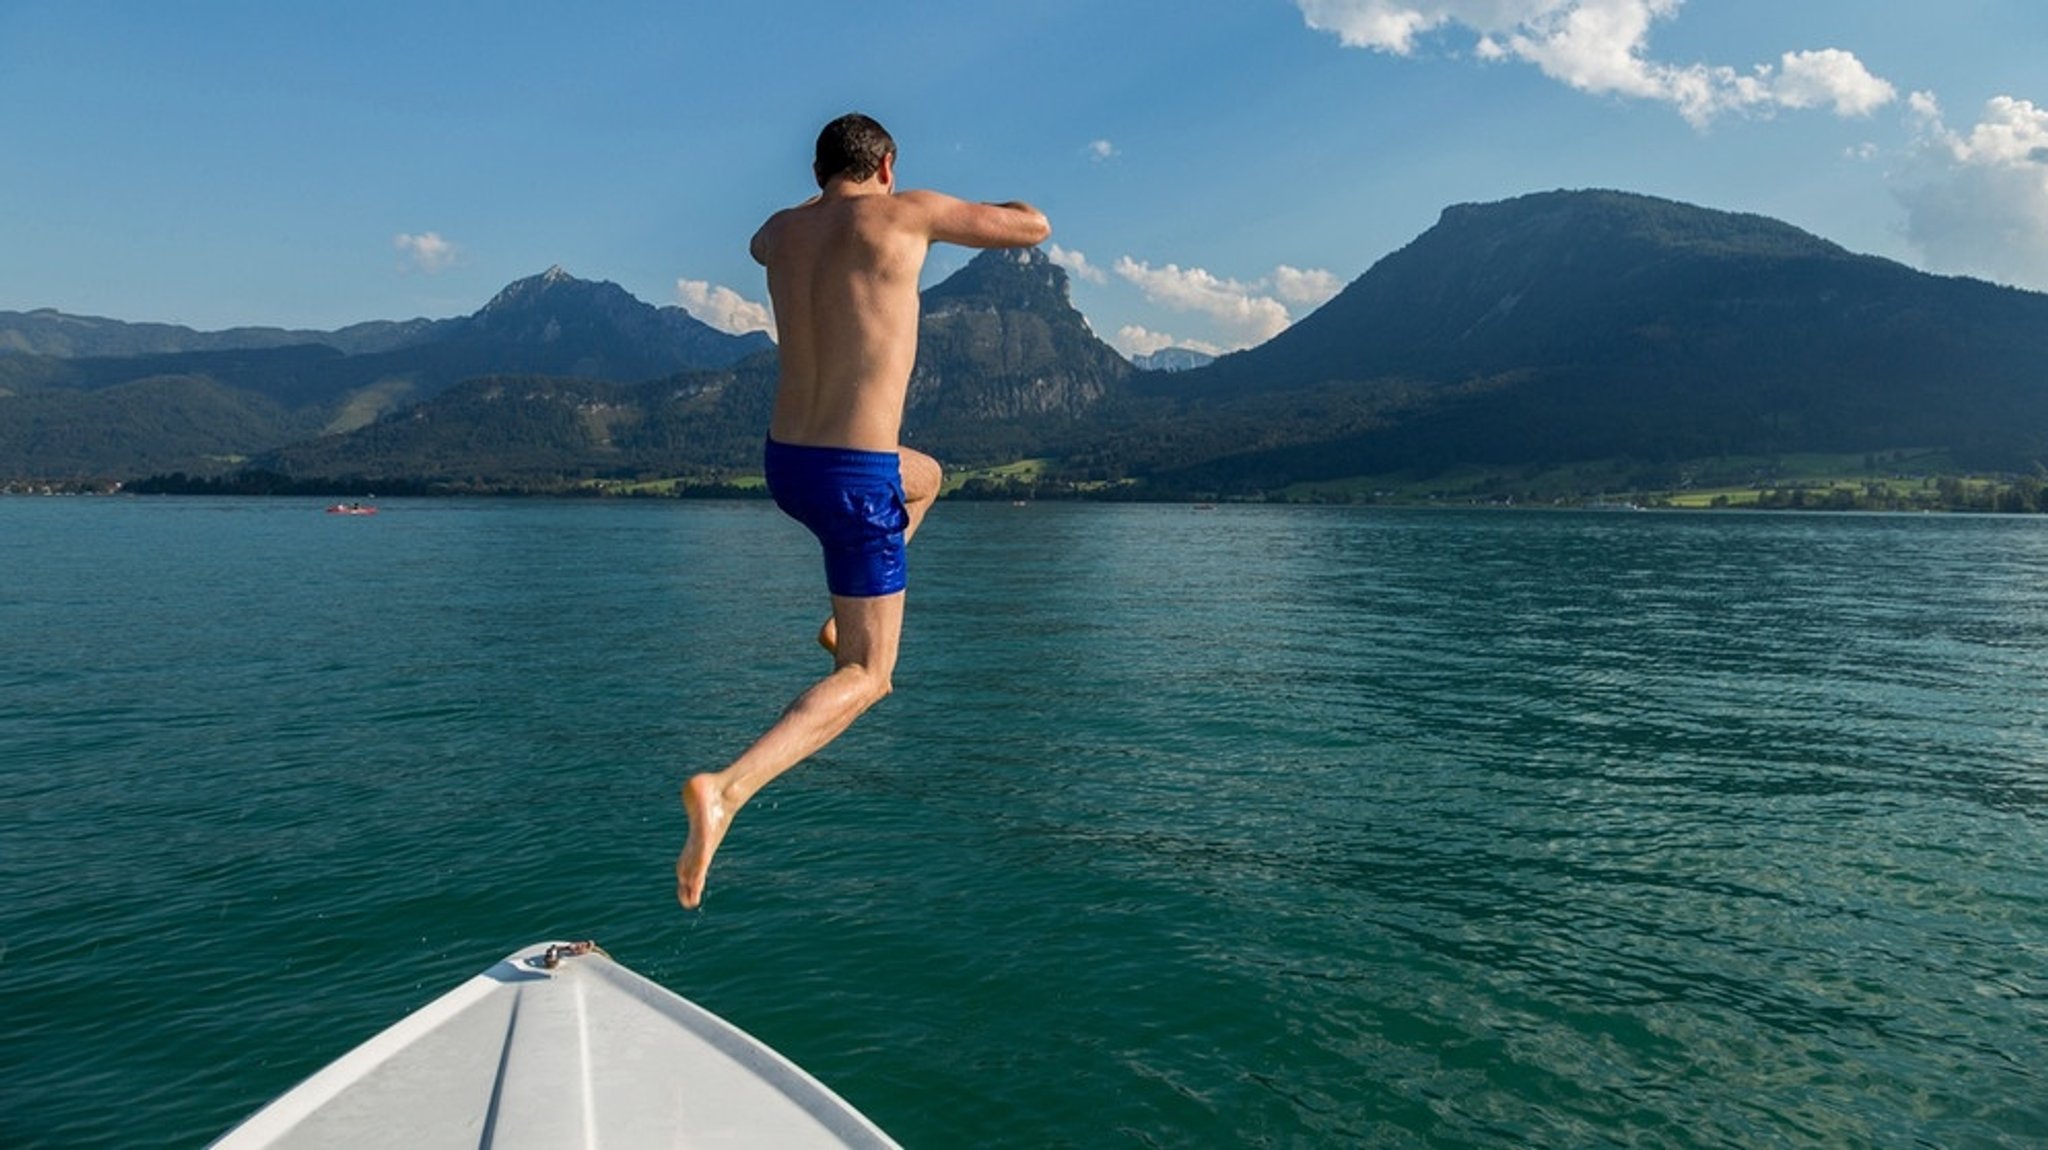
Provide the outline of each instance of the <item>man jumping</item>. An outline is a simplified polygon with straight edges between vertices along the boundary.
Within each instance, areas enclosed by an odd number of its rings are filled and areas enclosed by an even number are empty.
[[[723,770],[695,775],[682,787],[690,834],[677,863],[678,897],[684,908],[699,905],[712,858],[738,810],[768,783],[833,740],[890,691],[904,613],[905,549],[940,490],[941,468],[932,458],[899,445],[899,433],[917,344],[920,272],[933,241],[982,248],[1025,248],[1046,240],[1051,227],[1043,214],[1026,203],[972,203],[927,190],[895,192],[896,144],[879,123],[852,113],[827,124],[816,144],[817,197],[772,215],[751,240],[750,253],[764,268],[777,325],[780,377],[764,458],[767,484],[780,509],[813,531],[822,545],[832,612],[818,638],[834,654],[835,670],[792,702],[774,725]]]

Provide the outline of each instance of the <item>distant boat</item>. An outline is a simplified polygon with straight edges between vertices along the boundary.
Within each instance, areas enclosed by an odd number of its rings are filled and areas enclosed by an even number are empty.
[[[295,1150],[313,1147],[494,1147],[498,1150],[567,1147],[755,1147],[890,1150],[898,1145],[853,1107],[789,1060],[724,1020],[616,963],[591,943],[554,942],[525,947],[391,1026],[252,1115],[214,1144],[215,1150]]]
[[[351,504],[336,504],[326,508],[326,513],[332,515],[343,515],[364,516],[377,514],[377,507],[360,503]]]

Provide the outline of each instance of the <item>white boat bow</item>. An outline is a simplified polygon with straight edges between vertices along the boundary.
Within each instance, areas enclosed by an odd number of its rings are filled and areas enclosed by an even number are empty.
[[[789,1060],[724,1020],[620,965],[590,944],[553,942],[518,951],[344,1055],[259,1111],[213,1144],[220,1150],[404,1147],[487,1147],[496,1150],[556,1150],[573,1147],[896,1147],[896,1143],[845,1101]]]

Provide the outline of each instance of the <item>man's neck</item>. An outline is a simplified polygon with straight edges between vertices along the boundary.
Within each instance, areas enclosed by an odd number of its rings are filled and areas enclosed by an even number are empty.
[[[875,176],[858,182],[841,177],[836,177],[828,182],[820,194],[820,199],[847,199],[877,195],[889,195],[893,190],[893,185],[885,183]]]

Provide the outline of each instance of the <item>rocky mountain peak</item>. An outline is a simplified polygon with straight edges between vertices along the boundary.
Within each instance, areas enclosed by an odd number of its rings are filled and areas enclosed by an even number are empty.
[[[1132,357],[1133,366],[1143,371],[1176,372],[1195,369],[1213,363],[1216,357],[1210,354],[1190,348],[1173,346],[1151,353]]]
[[[1053,262],[1043,251],[1035,247],[1022,249],[998,249],[982,252],[956,273],[924,292],[926,312],[982,307],[1035,311],[1056,315],[1075,311],[1070,299],[1070,284],[1066,271]]]
[[[630,298],[623,289],[607,281],[597,282],[582,280],[565,271],[560,265],[554,265],[542,273],[516,280],[499,291],[477,314],[478,319],[495,316],[533,306],[545,300],[555,303],[567,299],[604,299],[615,295]]]
[[[602,379],[639,380],[695,367],[726,365],[769,345],[765,335],[731,336],[708,327],[678,308],[657,308],[640,300],[615,282],[581,280],[558,266],[509,284],[465,322],[462,336],[486,359],[495,360],[522,348],[528,371]]]

